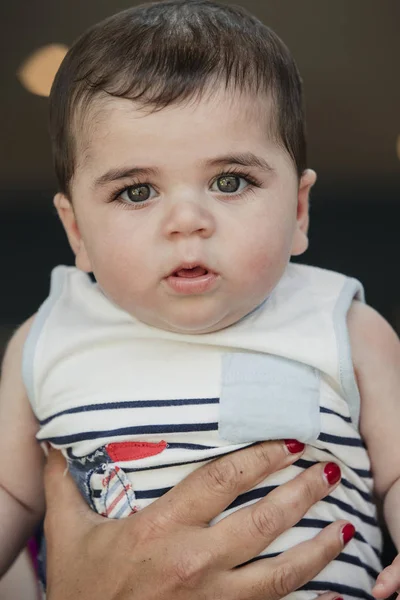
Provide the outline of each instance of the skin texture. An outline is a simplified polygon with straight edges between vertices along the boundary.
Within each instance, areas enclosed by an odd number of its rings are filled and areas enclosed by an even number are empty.
[[[222,89],[196,103],[169,107],[153,114],[144,113],[132,101],[113,98],[105,104],[82,151],[78,156],[79,165],[72,181],[72,203],[61,194],[55,197],[55,204],[75,254],[77,266],[85,271],[93,271],[104,293],[120,307],[147,324],[177,332],[200,333],[218,330],[237,321],[261,303],[277,284],[291,256],[301,254],[307,248],[308,193],[316,178],[314,171],[307,170],[299,181],[292,161],[285,150],[268,134],[269,102],[244,95],[229,95]],[[170,289],[165,278],[183,263],[205,266],[218,275],[214,287],[205,293],[182,295]],[[256,186],[241,176],[238,192],[219,191],[218,178],[234,169],[258,180]],[[237,161],[228,159],[217,165],[212,163],[221,157],[251,153],[268,163],[266,168],[240,166]],[[128,176],[100,185],[97,181],[111,170],[128,170],[137,167],[148,170],[140,176]],[[140,203],[133,203],[128,194],[137,184],[149,186],[150,198]]]
[[[331,524],[311,541],[303,543],[275,558],[255,562],[243,567],[234,568],[253,557],[283,531],[297,522],[311,505],[334,489],[337,484],[330,486],[323,474],[324,464],[315,465],[287,484],[270,493],[265,499],[230,516],[212,527],[207,524],[237,497],[269,474],[294,462],[302,453],[290,454],[283,442],[266,442],[223,457],[197,470],[161,498],[135,515],[123,520],[108,520],[92,512],[81,497],[69,475],[65,475],[65,461],[57,451],[51,451],[45,475],[47,499],[45,530],[48,546],[48,585],[47,596],[49,600],[95,599],[110,600],[218,600],[278,600],[311,579],[343,549],[341,533],[346,521]],[[333,600],[338,594],[323,594],[322,600]]]

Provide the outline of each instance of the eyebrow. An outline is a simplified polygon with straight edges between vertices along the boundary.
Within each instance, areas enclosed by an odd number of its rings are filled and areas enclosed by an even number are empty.
[[[117,181],[117,180],[136,177],[151,176],[155,176],[159,174],[159,170],[155,168],[140,167],[136,167],[126,168],[123,167],[119,168],[115,168],[108,171],[96,179],[93,184],[94,187],[99,187],[107,184],[113,181]]]
[[[263,158],[256,155],[251,152],[237,153],[220,156],[212,159],[207,160],[200,164],[205,167],[211,167],[233,165],[238,165],[258,168],[267,172],[273,172],[274,170],[268,162]],[[152,167],[136,167],[126,168],[123,167],[111,169],[96,179],[93,183],[94,187],[99,187],[118,180],[135,177],[141,177],[156,176],[160,173],[159,169]]]
[[[268,162],[263,158],[256,155],[251,152],[247,152],[243,153],[238,153],[217,157],[211,160],[205,161],[204,166],[222,166],[232,164],[237,164],[243,166],[251,167],[255,167],[260,169],[264,171],[271,172],[274,170]]]

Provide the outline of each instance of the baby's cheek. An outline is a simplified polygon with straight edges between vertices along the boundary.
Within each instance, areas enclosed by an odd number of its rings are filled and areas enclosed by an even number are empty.
[[[248,254],[247,261],[247,268],[251,270],[250,275],[256,273],[260,276],[267,277],[272,276],[273,278],[276,273],[280,273],[286,265],[289,255],[289,253],[284,244],[279,243],[279,241],[272,239],[268,240],[264,240],[260,243],[253,243]]]
[[[289,253],[273,246],[268,245],[265,247],[253,247],[253,252],[247,256],[246,261],[242,263],[240,280],[241,288],[252,301],[256,305],[264,300],[272,291],[278,283],[284,272],[289,259]]]

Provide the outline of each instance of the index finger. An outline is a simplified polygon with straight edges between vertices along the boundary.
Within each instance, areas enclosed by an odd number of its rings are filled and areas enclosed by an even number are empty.
[[[256,485],[269,475],[291,464],[298,459],[304,449],[304,445],[293,440],[265,442],[247,447],[214,460],[199,468],[153,504],[146,508],[146,512],[149,516],[152,510],[156,513],[168,515],[169,520],[174,522],[202,526],[208,525],[211,520],[218,515],[242,493],[248,490]]]

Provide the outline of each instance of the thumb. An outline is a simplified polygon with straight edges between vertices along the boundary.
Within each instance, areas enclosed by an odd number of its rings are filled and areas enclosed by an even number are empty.
[[[61,525],[65,535],[69,530],[73,531],[84,528],[85,522],[88,527],[92,527],[96,523],[104,521],[100,516],[95,514],[88,506],[79,491],[71,476],[67,471],[67,464],[65,459],[61,452],[50,448],[48,452],[47,462],[44,472],[44,479],[46,506],[46,517],[45,522],[46,532],[50,533],[54,530],[60,529]]]
[[[44,478],[46,505],[47,512],[57,507],[57,509],[63,510],[63,507],[73,505],[75,508],[84,502],[79,492],[70,475],[66,472],[68,468],[65,458],[60,451],[55,450],[50,447],[48,451],[47,463],[45,467]]]

